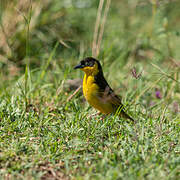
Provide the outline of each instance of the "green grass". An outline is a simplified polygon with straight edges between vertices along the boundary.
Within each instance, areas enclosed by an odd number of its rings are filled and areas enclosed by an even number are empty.
[[[161,3],[157,6],[145,1],[112,1],[105,28],[103,39],[99,56],[106,78],[117,94],[121,95],[130,115],[136,120],[136,124],[129,123],[125,120],[112,116],[108,116],[101,121],[101,115],[91,116],[96,111],[85,102],[80,91],[67,102],[68,98],[73,94],[74,90],[68,89],[67,79],[83,78],[83,73],[73,68],[82,58],[91,55],[91,44],[98,3],[94,0],[84,4],[80,1],[61,1],[55,0],[47,1],[43,4],[39,1],[32,1],[32,10],[30,4],[26,3],[21,6],[21,0],[6,4],[2,4],[0,18],[1,23],[0,32],[0,76],[1,80],[0,85],[0,179],[140,179],[180,179],[180,76],[179,72],[180,46],[179,32],[180,24],[179,1]],[[135,67],[138,78],[133,77],[131,71]],[[17,20],[11,23],[10,19],[18,14]],[[11,8],[16,7],[19,11]]]

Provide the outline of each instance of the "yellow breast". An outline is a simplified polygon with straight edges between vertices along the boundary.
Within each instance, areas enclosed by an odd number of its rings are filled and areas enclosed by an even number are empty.
[[[105,98],[103,99],[101,99],[103,98],[98,96],[99,88],[95,82],[94,77],[95,76],[89,75],[87,77],[86,73],[83,80],[83,93],[85,97],[85,98],[91,106],[92,106],[97,109],[102,113],[104,114],[108,114],[114,111],[113,110],[112,104],[108,103]]]

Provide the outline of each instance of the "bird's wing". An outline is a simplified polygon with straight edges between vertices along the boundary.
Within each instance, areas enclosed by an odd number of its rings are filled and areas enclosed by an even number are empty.
[[[107,86],[105,90],[105,91],[102,92],[101,90],[100,94],[102,95],[100,95],[103,100],[112,104],[117,105],[117,106],[122,105],[121,101],[121,97],[117,96],[112,89],[108,86]]]
[[[118,106],[121,105],[122,105],[121,102],[121,97],[117,96],[111,88],[105,79],[103,75],[104,74],[97,74],[95,77],[95,81],[99,88],[99,92],[98,94],[99,98],[105,102],[107,102]]]
[[[96,79],[96,83],[98,84],[99,89],[98,93],[98,97],[99,97],[101,101],[104,101],[104,103],[108,103],[113,104],[115,112],[119,107],[121,110],[121,112],[120,116],[127,118],[133,121],[134,121],[129,115],[125,113],[123,104],[121,103],[121,99],[123,99],[119,96],[117,96],[108,84],[104,77],[102,76],[101,76]]]

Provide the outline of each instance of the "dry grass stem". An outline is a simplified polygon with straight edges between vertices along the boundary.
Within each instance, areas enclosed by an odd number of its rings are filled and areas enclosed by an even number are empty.
[[[136,103],[143,94],[148,91],[154,88],[158,82],[162,80],[163,76],[161,77],[156,81],[153,83],[149,83],[149,85],[147,85],[147,87],[137,96],[136,97],[132,103],[131,104],[131,105]]]
[[[112,0],[107,0],[106,6],[105,9],[104,14],[100,28],[100,29],[97,45],[96,52],[96,56],[98,56],[100,51],[100,47],[103,35],[104,31],[105,21],[106,23],[107,16],[109,9],[111,1]]]
[[[164,75],[169,78],[178,83],[180,83],[179,81],[178,81],[170,75],[166,73],[158,66],[157,65],[150,62],[151,65],[157,69]],[[175,71],[175,73],[176,73],[176,72]]]
[[[97,44],[98,32],[100,24],[101,17],[102,13],[103,3],[104,5],[104,0],[100,0],[98,9],[97,14],[95,27],[94,32],[93,38],[92,51],[92,56],[95,57],[96,57],[96,51],[97,45],[96,42]]]

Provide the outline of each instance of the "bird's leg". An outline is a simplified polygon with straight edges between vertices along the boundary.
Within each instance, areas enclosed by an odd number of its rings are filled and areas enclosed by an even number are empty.
[[[101,121],[103,121],[105,119],[106,115],[105,115],[100,112],[96,112],[96,113],[90,115],[89,118],[92,119],[92,118],[100,115],[102,116],[98,119]]]
[[[90,116],[92,117],[102,114],[99,112],[97,112],[91,115]]]
[[[105,121],[104,120],[106,116],[107,115],[102,115],[100,118],[101,121]]]
[[[97,113],[94,113],[90,115],[89,116],[90,119],[95,118],[93,117],[97,117],[95,116],[102,114],[99,112],[95,112]]]

